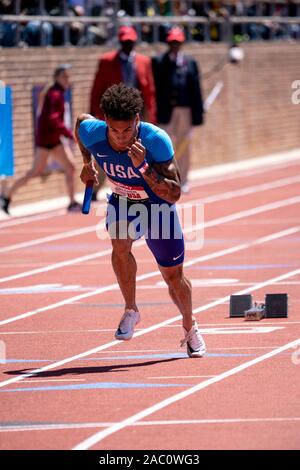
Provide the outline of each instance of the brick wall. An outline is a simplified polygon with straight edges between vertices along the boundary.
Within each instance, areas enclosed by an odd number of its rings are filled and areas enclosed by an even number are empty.
[[[300,105],[292,104],[291,97],[293,91],[291,85],[294,80],[300,79],[300,43],[252,43],[243,45],[246,57],[241,65],[227,64],[224,68],[202,80],[202,86],[205,98],[219,80],[223,80],[224,86],[219,96],[206,116],[205,126],[195,128],[193,136],[193,168],[199,168],[203,166],[254,157],[274,152],[300,147]],[[73,98],[73,120],[79,112],[89,111],[89,94],[98,58],[105,49],[100,47],[80,48],[62,48],[0,49],[0,79],[13,87],[14,113],[15,172],[18,176],[30,167],[34,156],[32,110],[32,85],[48,83],[53,71],[59,63],[68,62],[72,64]],[[45,179],[39,178],[31,182],[17,193],[14,199],[16,203],[52,198],[65,193],[64,176],[56,172]],[[227,50],[224,44],[186,45],[185,50],[198,60],[204,77],[224,56]],[[141,52],[152,55],[165,49],[161,46],[138,48]],[[80,156],[76,150],[76,158],[79,172],[80,166]],[[81,184],[78,180],[78,190]]]

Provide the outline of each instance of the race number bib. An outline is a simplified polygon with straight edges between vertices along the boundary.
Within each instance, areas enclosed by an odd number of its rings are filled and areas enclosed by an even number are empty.
[[[108,182],[113,193],[114,193],[132,200],[142,200],[147,199],[149,198],[147,194],[142,186],[131,186],[123,184],[119,182],[116,182],[108,178]]]

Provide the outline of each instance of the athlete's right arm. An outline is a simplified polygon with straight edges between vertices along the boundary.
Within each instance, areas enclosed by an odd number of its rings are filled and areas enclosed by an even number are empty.
[[[95,185],[99,185],[98,176],[98,172],[95,167],[92,158],[91,154],[87,148],[83,144],[80,138],[79,133],[79,128],[82,122],[87,119],[94,119],[94,117],[88,114],[80,114],[77,119],[75,129],[75,137],[82,155],[83,159],[83,167],[80,176],[81,181],[86,185],[87,181],[93,180]]]

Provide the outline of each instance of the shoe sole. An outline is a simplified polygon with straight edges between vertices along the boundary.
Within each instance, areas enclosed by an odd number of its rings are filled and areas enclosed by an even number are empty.
[[[133,336],[125,338],[123,337],[119,337],[115,335],[115,339],[119,340],[120,341],[129,341],[132,337]]]
[[[187,353],[190,358],[201,358],[205,356],[206,352],[206,350],[202,351],[195,351],[191,349],[188,343],[187,344]]]

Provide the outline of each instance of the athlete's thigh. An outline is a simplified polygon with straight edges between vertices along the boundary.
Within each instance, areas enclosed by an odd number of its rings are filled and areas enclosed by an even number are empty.
[[[172,206],[168,209],[166,208],[156,216],[154,216],[154,210],[151,214],[151,225],[146,236],[145,236],[147,244],[154,256],[159,266],[168,268],[182,264],[184,260],[184,239],[177,212],[175,206]]]
[[[108,202],[106,216],[106,227],[111,239],[119,239],[123,240],[130,239],[131,241],[135,241],[145,234],[148,228],[148,213],[147,208],[145,208],[143,204],[130,203],[125,198],[117,197],[113,194],[109,197]],[[140,215],[140,214],[144,208],[145,214]]]

